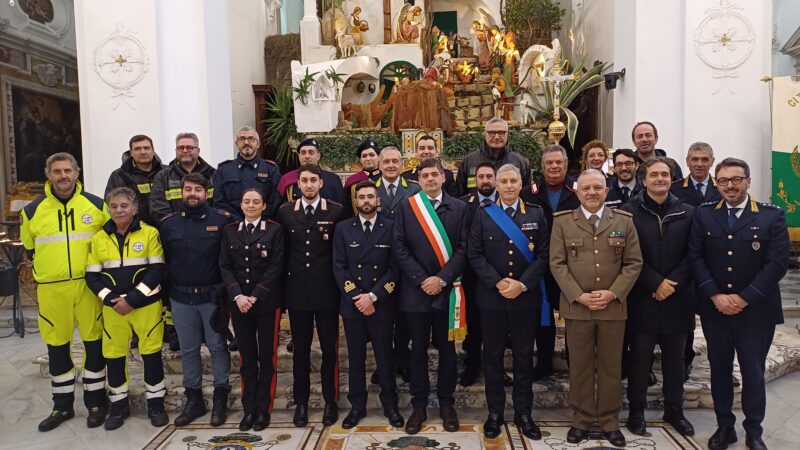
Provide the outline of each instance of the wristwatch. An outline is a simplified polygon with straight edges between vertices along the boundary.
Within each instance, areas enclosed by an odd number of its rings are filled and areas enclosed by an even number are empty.
[[[443,288],[447,286],[447,282],[446,282],[440,278],[440,284],[442,288]]]
[[[376,294],[372,292],[369,293],[369,294],[371,298],[373,304],[377,302],[378,300],[378,298]]]

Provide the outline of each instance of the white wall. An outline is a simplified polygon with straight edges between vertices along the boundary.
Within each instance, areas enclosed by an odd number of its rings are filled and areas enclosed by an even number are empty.
[[[794,66],[798,62],[793,58],[780,52],[780,49],[785,45],[787,41],[800,26],[800,1],[794,0],[773,0],[773,33],[772,64],[772,77],[797,75],[797,71]]]
[[[73,0],[53,0],[54,20],[44,25],[31,19],[24,13],[17,0],[12,8],[8,1],[2,0],[0,4],[0,20],[7,21],[7,32],[16,36],[24,37],[32,42],[48,47],[57,52],[74,56],[76,53],[74,17],[73,12]]]

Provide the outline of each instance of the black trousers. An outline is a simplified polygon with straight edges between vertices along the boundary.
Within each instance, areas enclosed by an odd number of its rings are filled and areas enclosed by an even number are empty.
[[[304,405],[308,403],[310,394],[310,353],[315,323],[322,353],[321,378],[323,397],[326,403],[338,402],[339,388],[339,372],[338,355],[339,319],[338,311],[334,309],[314,312],[289,309],[290,326],[293,342],[293,395],[296,405]]]
[[[515,417],[531,416],[533,397],[532,385],[533,375],[533,339],[539,324],[538,311],[508,311],[479,308],[482,317],[484,345],[483,366],[485,381],[485,390],[489,413],[503,415],[505,404],[505,391],[503,383],[504,367],[503,363],[508,333],[510,330],[511,346],[513,357],[513,370],[514,382],[512,394]]]
[[[358,319],[342,318],[347,341],[349,368],[349,388],[348,399],[351,405],[352,409],[365,411],[367,403],[366,373],[367,342],[371,340],[381,389],[379,396],[384,410],[392,409],[398,407],[398,399],[392,350],[392,320],[377,320],[366,316]]]
[[[395,311],[395,319],[393,323],[393,327],[394,331],[393,336],[393,341],[394,353],[393,351],[394,364],[396,368],[407,369],[410,364],[410,345],[411,339],[409,331],[407,319],[405,313]]]
[[[648,376],[652,365],[654,348],[657,343],[661,349],[661,362],[663,377],[663,392],[665,409],[675,408],[682,409],[683,400],[684,352],[686,337],[686,333],[668,334],[647,334],[633,332],[630,337],[630,356],[627,369],[629,383],[627,396],[630,404],[629,408],[633,411],[643,411],[647,405]]]
[[[272,413],[277,379],[276,374],[278,335],[280,327],[280,309],[276,309],[257,313],[250,312],[243,314],[237,311],[231,311],[231,318],[240,354],[241,366],[240,370],[242,386],[242,406],[245,414]]]
[[[428,349],[432,333],[436,341],[439,354],[439,363],[437,385],[437,395],[440,406],[452,406],[454,402],[453,393],[455,389],[457,373],[455,345],[453,341],[448,341],[448,311],[433,311],[424,313],[406,313],[412,345],[410,363],[410,373],[411,377],[410,388],[412,408],[426,408],[430,391],[430,384],[428,376]]]
[[[687,334],[685,346],[684,351],[684,361],[686,366],[692,365],[694,359],[696,355],[693,347],[693,343],[695,334],[694,330],[693,330]]]
[[[481,320],[481,310],[476,303],[475,292],[475,281],[466,279],[466,275],[463,280],[466,296],[466,317],[468,334],[462,344],[462,347],[466,353],[465,365],[467,370],[475,370],[481,368],[481,355],[483,344]]]
[[[549,300],[551,306],[549,310],[551,326],[540,326],[540,319],[537,319],[534,339],[536,347],[537,357],[536,372],[552,372],[556,337],[556,329],[554,317],[554,304],[552,299]],[[556,297],[556,303],[559,297]]]
[[[763,433],[762,421],[765,415],[766,404],[765,381],[764,375],[766,358],[774,336],[775,325],[734,319],[721,321],[713,320],[701,320],[702,326],[708,346],[708,356],[711,372],[711,389],[718,426],[735,426],[735,416],[732,411],[734,396],[732,378],[734,354],[738,356],[742,379],[742,407],[745,417],[743,427],[749,437],[761,437]]]

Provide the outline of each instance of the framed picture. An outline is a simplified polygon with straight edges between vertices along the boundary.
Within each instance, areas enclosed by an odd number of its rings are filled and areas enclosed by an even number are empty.
[[[5,119],[3,125],[5,139],[4,146],[8,185],[12,185],[18,182],[42,182],[46,180],[44,172],[46,158],[57,152],[67,152],[73,155],[81,166],[82,161],[79,104],[77,93],[44,87],[35,83],[4,76],[0,85],[3,89],[2,104]]]

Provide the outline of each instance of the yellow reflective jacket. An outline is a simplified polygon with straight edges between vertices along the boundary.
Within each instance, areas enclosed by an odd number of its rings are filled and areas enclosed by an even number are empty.
[[[25,207],[21,212],[22,220],[20,232],[21,239],[33,260],[33,272],[35,280],[39,283],[50,283],[84,278],[90,243],[94,235],[110,217],[102,199],[84,191],[80,182],[76,182],[75,193],[65,204],[52,193],[51,182],[45,183],[45,193]]]
[[[128,304],[134,308],[140,308],[153,303],[160,299],[160,285],[165,271],[164,256],[158,231],[135,217],[124,236],[118,235],[113,220],[107,221],[102,230],[94,235],[91,242],[91,249],[86,270],[86,281],[89,288],[108,306],[113,306],[111,300],[124,296]]]

